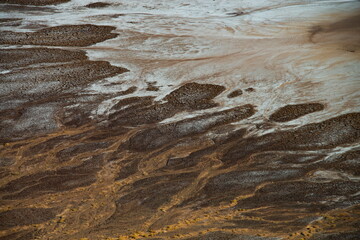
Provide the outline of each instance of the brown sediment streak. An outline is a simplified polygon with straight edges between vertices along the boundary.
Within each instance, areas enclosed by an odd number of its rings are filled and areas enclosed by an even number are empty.
[[[228,94],[228,98],[232,98],[240,96],[243,94],[243,91],[240,89],[236,90],[235,90]]]
[[[16,226],[20,226],[25,225],[42,223],[52,219],[55,218],[56,214],[56,209],[34,208],[21,208],[17,209],[6,211],[0,213],[0,230],[4,230],[4,229]]]
[[[225,154],[223,160],[225,162],[234,162],[242,160],[259,151],[273,151],[296,150],[315,150],[331,148],[341,145],[355,143],[360,139],[360,113],[350,113],[318,123],[309,124],[294,130],[280,132],[267,134],[263,136],[242,140]]]
[[[18,32],[2,31],[0,39],[0,44],[21,45],[36,45],[59,46],[87,46],[113,38],[119,35],[114,33],[110,33],[116,28],[111,26],[100,26],[88,24],[83,25],[65,25],[47,28],[42,29],[35,32],[30,32],[26,33]]]
[[[283,107],[279,109],[274,113],[270,115],[269,119],[276,122],[285,122],[293,120],[305,115],[315,112],[320,111],[324,109],[324,105],[319,103],[309,103],[307,104],[300,104],[288,105]]]
[[[14,4],[29,5],[35,5],[37,6],[48,5],[58,4],[68,2],[71,0],[0,0],[0,3]]]
[[[0,20],[0,26],[4,27],[8,27],[12,26],[13,27],[20,26],[22,22],[22,19],[20,18],[3,18],[1,19]]]
[[[131,126],[143,124],[147,124],[159,122],[167,118],[173,117],[176,113],[184,111],[190,111],[211,108],[219,105],[211,100],[225,90],[224,86],[209,84],[187,83],[164,97],[165,103],[153,102],[151,97],[140,97],[125,99],[118,102],[113,108],[113,110],[123,105],[128,105],[128,107],[122,110],[114,112],[109,116],[110,126],[124,125]]]
[[[215,113],[209,114],[194,118],[169,124],[161,125],[158,127],[145,130],[130,138],[127,144],[127,149],[138,151],[144,151],[153,150],[160,147],[182,138],[203,133],[216,126],[228,124],[232,122],[236,122],[249,117],[255,113],[255,108],[251,105],[246,105],[234,108]]]
[[[92,8],[102,8],[110,6],[111,4],[104,2],[94,2],[96,3],[92,3],[85,6],[85,7]]]
[[[0,23],[4,23],[8,22],[17,21],[21,20],[21,18],[2,18],[1,20],[0,18]]]
[[[24,95],[36,95],[32,92],[36,87],[36,85],[40,85],[41,83],[45,83],[44,87],[46,87],[46,83],[50,83],[49,90],[50,92],[54,92],[72,88],[78,86],[82,86],[88,83],[107,77],[113,76],[127,71],[128,70],[112,66],[108,62],[94,61],[83,61],[69,64],[59,64],[55,66],[41,67],[36,67],[29,69],[23,69],[20,71],[14,71],[10,73],[4,74],[2,78],[6,96],[10,96],[13,94]],[[18,83],[18,87],[12,87],[13,83]],[[86,73],[87,77],[79,77]],[[37,95],[32,97],[36,98],[39,96],[37,92],[35,92]],[[54,82],[54,86],[50,85]],[[42,94],[46,93],[44,90]]]
[[[73,62],[87,60],[85,52],[81,51],[72,51],[59,49],[43,48],[29,48],[25,49],[0,49],[0,69],[11,69],[20,67],[24,67],[35,64],[49,63]]]
[[[48,171],[22,177],[10,182],[1,189],[1,192],[6,195],[2,199],[22,199],[34,196],[38,197],[44,194],[56,192],[68,191],[72,189],[90,185],[96,181],[95,174],[101,169],[102,161],[101,156],[96,156],[79,166],[69,168],[67,167],[54,171]],[[67,156],[57,156],[63,158]]]

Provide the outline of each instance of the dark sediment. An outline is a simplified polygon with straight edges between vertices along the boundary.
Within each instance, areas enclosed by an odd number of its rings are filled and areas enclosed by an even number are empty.
[[[271,115],[269,119],[276,122],[285,122],[293,120],[305,115],[315,112],[324,110],[324,105],[319,103],[308,103],[306,104],[302,104],[288,105],[281,108]]]
[[[4,157],[0,157],[0,167],[3,167],[8,166],[13,164],[14,160],[11,158]]]
[[[323,168],[330,169],[337,171],[346,172],[351,174],[355,176],[359,176],[360,174],[360,162],[357,160],[360,159],[360,150],[351,150],[346,152],[339,155],[335,155],[330,157],[325,161],[322,162],[318,164],[319,168]]]
[[[126,69],[121,68],[110,65],[108,62],[100,61],[82,61],[73,63],[61,64],[55,66],[30,68],[19,71],[15,71],[3,75],[1,84],[3,88],[0,92],[0,94],[9,97],[14,94],[21,95],[29,97],[38,98],[42,95],[59,92],[79,86],[83,86],[87,84],[103,78],[117,75],[127,71]],[[36,87],[44,86],[40,89]],[[37,92],[36,90],[41,91],[41,93]]]
[[[45,222],[54,218],[55,218],[56,214],[56,213],[55,209],[37,208],[20,208],[18,209],[10,210],[2,212],[0,212],[0,230],[2,230],[13,227],[40,223]]]
[[[120,111],[117,111],[109,116],[110,126],[124,125],[133,126],[143,124],[147,124],[159,122],[167,118],[173,117],[176,113],[184,111],[191,111],[210,108],[217,106],[217,105],[212,99],[226,89],[223,86],[208,84],[188,83],[170,93],[163,99],[168,102],[164,103],[153,102],[151,97],[131,98],[119,101],[119,103],[114,106],[114,110],[126,104],[130,106]]]
[[[207,147],[207,148],[196,151],[191,153],[189,156],[181,158],[169,158],[164,169],[169,170],[189,169],[195,166],[200,162],[202,157],[206,156],[212,153],[216,150],[216,147]]]
[[[106,228],[118,227],[120,222],[125,226],[131,226],[131,225],[152,217],[152,214],[162,205],[169,202],[174,195],[191,184],[198,174],[195,171],[194,173],[190,173],[166,175],[158,177],[145,178],[145,179],[138,181],[134,183],[134,190],[118,199],[116,202],[116,210],[114,213],[105,223]],[[140,220],[135,216],[142,215],[142,220]]]
[[[28,155],[35,155],[45,153],[54,149],[54,148],[58,146],[65,145],[65,146],[71,142],[76,142],[80,140],[83,136],[82,134],[78,135],[72,136],[63,135],[57,136],[41,142],[41,143],[34,145],[33,146],[28,148],[24,153]]]
[[[0,23],[4,23],[8,22],[19,21],[22,19],[20,18],[0,18]]]
[[[267,237],[252,236],[246,235],[241,235],[229,233],[226,233],[218,231],[216,232],[206,233],[206,234],[199,236],[188,238],[184,239],[187,240],[274,240],[277,238]]]
[[[71,0],[0,0],[0,3],[14,4],[29,5],[35,5],[37,6],[48,5],[58,4],[68,2]]]
[[[206,206],[217,205],[222,202],[228,202],[237,196],[241,194],[248,194],[253,192],[255,188],[263,183],[270,182],[274,182],[284,180],[294,179],[303,175],[304,173],[303,171],[296,169],[263,170],[259,169],[254,171],[250,170],[238,171],[234,171],[218,175],[208,180],[206,185],[194,198],[190,198],[182,204],[188,204],[194,202],[201,201],[197,203],[203,202],[199,206]]]
[[[159,87],[157,87],[153,85],[147,85],[149,86],[145,89],[148,91],[156,91],[154,92],[159,91]]]
[[[255,92],[256,90],[254,88],[250,87],[251,88],[246,88],[245,91],[248,92]]]
[[[123,108],[128,108],[130,107],[135,109],[140,108],[143,106],[151,105],[153,102],[154,97],[150,96],[146,97],[132,97],[123,99],[117,102],[112,108],[112,110],[117,111]]]
[[[225,87],[217,85],[209,84],[188,83],[186,84],[167,95],[164,99],[171,103],[175,105],[186,105],[191,106],[198,103],[200,101],[209,101],[218,95],[225,90]]]
[[[227,97],[230,98],[234,98],[242,95],[243,93],[244,92],[240,89],[236,90],[235,90],[228,94]]]
[[[22,32],[18,32],[2,31],[0,38],[0,44],[23,45],[36,45],[59,46],[87,46],[113,38],[114,38],[118,35],[111,32],[117,28],[110,26],[100,26],[87,24],[85,25],[65,25],[53,27],[46,28],[33,32],[24,33]]]
[[[127,146],[128,149],[136,151],[144,151],[153,150],[160,147],[184,137],[190,136],[203,133],[214,127],[227,124],[232,122],[236,122],[249,117],[255,113],[254,106],[249,105],[242,106],[219,112],[205,115],[194,118],[181,121],[175,123],[167,124],[145,130],[137,134],[133,137],[129,139]]]
[[[36,237],[38,234],[36,230],[35,231],[29,230],[31,231],[26,230],[24,231],[20,231],[13,233],[5,235],[0,237],[0,240],[25,240],[36,239]]]
[[[73,51],[57,49],[45,48],[28,48],[24,49],[0,49],[0,69],[12,69],[20,67],[23,67],[35,64],[54,63],[70,62],[81,61],[87,60],[87,57],[83,51]]]
[[[295,150],[315,150],[332,148],[343,144],[354,143],[360,140],[360,113],[350,113],[318,123],[309,124],[294,130],[280,132],[267,134],[259,137],[249,138],[241,141],[227,152],[222,159],[225,162],[236,162],[242,160],[244,160],[252,154],[258,152],[268,151]]]
[[[119,95],[126,95],[131,94],[135,92],[136,92],[137,88],[138,87],[133,86],[131,87],[130,87],[126,90],[122,91],[117,94],[117,95],[121,96]]]
[[[327,183],[317,183],[302,181],[298,181],[296,182],[275,183],[273,184],[267,185],[257,191],[253,197],[240,201],[238,206],[242,208],[256,208],[256,206],[264,206],[289,207],[305,208],[310,212],[322,212],[341,207],[350,207],[357,198],[356,196],[350,197],[359,190],[360,184],[353,182],[351,183],[342,181],[338,181]],[[346,200],[339,202],[329,200],[332,198],[340,197],[341,196],[346,196]],[[329,201],[324,201],[327,197]]]
[[[0,19],[0,26],[13,27],[20,26],[22,22],[22,19],[20,18],[4,18]]]
[[[334,233],[324,234],[316,234],[308,240],[310,240],[348,240],[357,240],[360,235],[360,231],[353,231],[349,232]]]
[[[59,107],[68,104],[77,104],[83,102],[86,96],[76,97],[76,93],[90,84],[101,79],[117,75],[129,70],[113,66],[107,62],[101,61],[89,61],[83,51],[75,51],[44,48],[30,48],[26,49],[6,49],[0,50],[0,68],[5,69],[11,69],[14,71],[1,75],[0,94],[2,101],[0,105],[2,109],[0,119],[7,120],[0,123],[1,127],[0,136],[7,136],[7,139],[0,140],[5,142],[12,138],[21,138],[38,134],[43,134],[55,130],[59,125],[54,119],[55,114],[58,114]],[[61,119],[62,124],[69,125],[78,125],[88,121],[84,110],[96,107],[96,101],[92,104],[90,99],[95,97],[88,97],[86,103],[90,106],[88,107],[83,103],[81,110],[77,110],[72,114],[69,110],[67,115]],[[130,93],[136,89],[131,88],[123,94]],[[16,69],[20,67],[26,67],[22,69]],[[47,65],[51,62],[51,66]]]
[[[91,151],[95,151],[100,149],[104,149],[108,147],[109,147],[110,143],[106,142],[92,142],[88,143],[84,142],[79,144],[65,149],[60,151],[56,154],[56,156],[59,160],[59,162],[65,162],[71,160],[71,158],[83,153],[85,153]]]
[[[85,6],[85,7],[90,8],[102,8],[110,6],[111,4],[103,2],[94,2],[96,3],[92,3]]]
[[[66,167],[53,171],[46,171],[22,177],[19,178],[10,182],[0,189],[3,196],[2,199],[22,199],[32,197],[38,197],[47,194],[66,191],[80,187],[88,186],[96,181],[96,174],[101,168],[103,164],[102,157],[100,156],[95,156],[78,166],[72,167]]]
[[[246,199],[239,202],[239,208],[256,208],[262,206],[270,206],[276,208],[288,208],[295,209],[295,205],[302,208],[306,208],[308,212],[321,212],[342,207],[350,207],[357,198],[354,194],[360,185],[347,181],[322,182],[290,181],[299,179],[315,169],[330,169],[338,171],[347,172],[358,175],[357,166],[355,159],[358,155],[357,151],[352,151],[330,158],[325,161],[317,162],[325,157],[319,153],[314,155],[281,153],[281,151],[333,148],[340,145],[359,141],[360,133],[359,113],[351,113],[327,120],[321,123],[309,124],[296,130],[268,134],[260,137],[252,138],[244,138],[234,141],[231,148],[225,153],[222,159],[225,163],[239,164],[242,170],[229,172],[210,178],[204,188],[198,194],[182,203],[181,207],[196,203],[195,206],[207,206],[215,205],[229,201],[237,196],[251,193],[262,184],[267,183],[264,187],[257,190],[255,196]],[[347,199],[340,202],[324,202],[324,199],[334,198],[347,195]],[[295,164],[300,164],[302,168],[297,168]],[[304,227],[308,222],[299,225]],[[336,137],[328,138],[336,133]],[[265,153],[270,150],[273,153]],[[273,151],[280,151],[278,154]]]

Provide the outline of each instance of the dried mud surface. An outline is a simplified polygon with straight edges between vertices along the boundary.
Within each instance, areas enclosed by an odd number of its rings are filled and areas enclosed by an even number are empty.
[[[349,11],[359,3],[349,1],[335,7],[327,1],[314,5],[300,1],[295,5],[280,1],[276,4],[241,1],[230,1],[214,4],[200,0],[190,3],[179,0],[161,3],[150,1],[144,3],[121,1],[18,1],[2,0],[0,6],[8,11],[0,21],[0,151],[0,239],[13,240],[45,239],[50,240],[132,240],[136,239],[163,240],[173,239],[194,240],[293,240],[358,239],[360,223],[360,120],[357,67],[353,67],[359,60],[356,42],[349,44],[350,31],[357,31],[357,15]],[[308,16],[291,22],[296,15]],[[4,3],[36,6],[4,5]]]

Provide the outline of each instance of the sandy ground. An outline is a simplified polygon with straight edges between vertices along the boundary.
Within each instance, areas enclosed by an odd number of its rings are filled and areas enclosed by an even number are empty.
[[[0,8],[0,239],[65,239],[88,240],[115,239],[262,240],[289,239],[294,240],[357,239],[360,220],[360,110],[360,46],[359,1],[304,1],[258,0],[254,1],[156,0],[145,1],[35,0],[31,1],[2,0]]]

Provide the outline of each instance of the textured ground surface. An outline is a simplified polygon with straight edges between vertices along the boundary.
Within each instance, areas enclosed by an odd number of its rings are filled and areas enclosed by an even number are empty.
[[[157,0],[143,1],[108,0],[104,1],[72,0],[0,0],[0,239],[13,240],[41,239],[52,240],[178,239],[191,240],[329,240],[354,240],[360,237],[360,28],[360,1],[253,0],[209,1]]]

